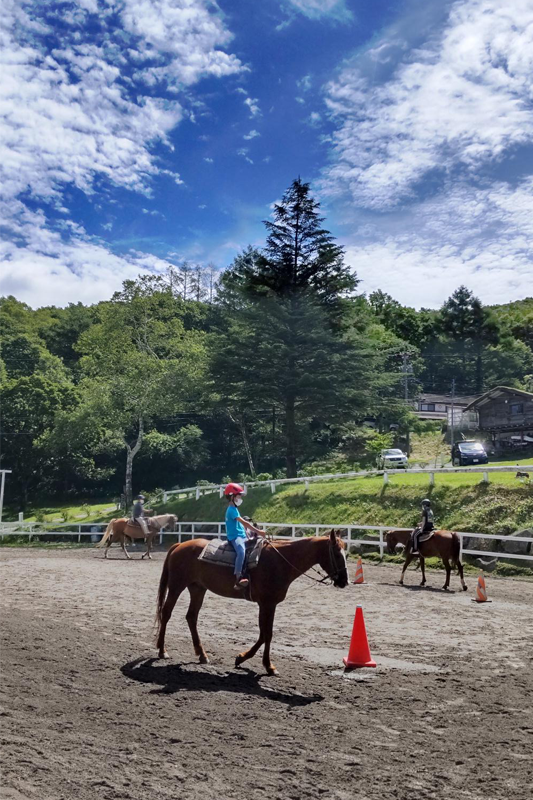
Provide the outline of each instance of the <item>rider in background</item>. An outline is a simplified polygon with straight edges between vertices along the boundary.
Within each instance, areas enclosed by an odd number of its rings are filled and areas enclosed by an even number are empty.
[[[133,508],[133,520],[139,524],[145,536],[149,535],[148,526],[145,517],[145,512],[144,505],[145,497],[140,493],[136,498]]]
[[[424,499],[421,504],[422,508],[422,518],[420,524],[414,529],[412,540],[412,555],[419,555],[418,544],[420,536],[434,529],[434,519],[433,512],[431,508],[431,503],[429,499]]]
[[[245,543],[247,538],[246,529],[251,530],[255,535],[264,536],[264,532],[257,528],[248,520],[240,516],[238,509],[242,502],[244,493],[244,489],[241,485],[234,483],[229,483],[225,488],[224,493],[228,502],[225,517],[226,534],[228,542],[230,542],[234,548],[236,553],[234,573],[235,573],[235,589],[245,589],[248,585],[249,581],[242,576],[243,567],[245,556]]]

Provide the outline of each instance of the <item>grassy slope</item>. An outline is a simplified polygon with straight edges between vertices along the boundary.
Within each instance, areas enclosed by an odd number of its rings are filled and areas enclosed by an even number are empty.
[[[434,488],[429,487],[427,476],[405,475],[394,476],[388,486],[384,486],[381,478],[368,478],[311,484],[307,491],[301,486],[281,488],[273,495],[269,489],[252,489],[243,504],[243,513],[261,522],[283,522],[317,524],[388,524],[402,526],[413,526],[418,519],[420,499],[425,496],[431,497],[437,523],[441,527],[465,531],[505,534],[533,525],[533,485],[519,484],[513,475],[498,475],[498,480],[487,485],[479,482],[479,476],[459,474],[447,476],[437,476]],[[164,510],[175,512],[181,521],[214,521],[223,519],[226,504],[215,493],[201,498],[168,503]]]

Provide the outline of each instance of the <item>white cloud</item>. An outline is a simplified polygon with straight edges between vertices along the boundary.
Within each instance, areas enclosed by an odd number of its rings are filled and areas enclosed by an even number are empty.
[[[338,126],[334,139],[332,165],[325,171],[323,189],[331,195],[341,195],[348,190],[359,205],[379,209],[388,208],[413,195],[417,183],[431,172],[444,174],[455,168],[471,171],[484,164],[494,163],[512,148],[533,141],[533,6],[530,0],[517,0],[505,5],[497,0],[465,0],[454,4],[444,29],[438,37],[433,34],[419,50],[409,52],[384,84],[375,86],[359,69],[359,60],[345,67],[338,78],[327,87],[327,105]],[[387,61],[389,52],[383,43],[374,44],[373,51],[376,60]]]
[[[250,117],[255,117],[261,114],[260,108],[259,107],[257,98],[246,97],[244,103],[248,108],[250,113]]]
[[[311,113],[307,119],[306,122],[310,125],[314,127],[318,126],[322,120],[321,114],[317,112],[311,112]]]
[[[514,188],[506,183],[498,183],[486,189],[473,190],[467,185],[453,186],[439,196],[416,205],[410,214],[388,223],[389,233],[383,221],[379,226],[366,223],[354,235],[346,240],[347,260],[363,281],[361,288],[367,292],[381,288],[403,303],[414,306],[437,307],[461,284],[467,284],[486,304],[518,299],[530,293],[533,257],[533,178],[528,178]]]
[[[242,71],[244,67],[236,56],[226,53],[219,48],[231,42],[232,35],[224,25],[221,16],[213,12],[214,4],[204,0],[125,0],[120,14],[127,31],[142,39],[144,47],[143,52],[148,62],[155,56],[160,61],[166,54],[168,61],[157,66],[143,68],[141,76],[148,84],[159,81],[179,87],[192,85],[204,76],[222,77]]]
[[[291,10],[298,12],[313,20],[321,19],[325,17],[342,22],[350,22],[353,18],[353,14],[347,6],[345,0],[286,0],[286,3],[290,6]]]
[[[211,164],[214,163],[214,159],[210,157],[204,157],[204,161]]]
[[[255,130],[251,130],[249,133],[244,135],[243,138],[246,140],[250,140],[254,138],[258,137],[262,134]]]
[[[241,148],[237,150],[237,155],[238,155],[244,158],[248,163],[252,164],[254,163],[252,159],[248,157],[248,148]]]
[[[181,104],[189,99],[168,101],[169,89],[175,96],[204,76],[219,77],[237,73],[245,69],[236,57],[221,50],[232,39],[219,12],[209,0],[95,0],[79,0],[70,8],[34,0],[4,0],[0,20],[0,219],[4,240],[0,243],[2,291],[17,286],[30,304],[77,298],[95,300],[106,296],[111,283],[115,289],[124,275],[130,277],[137,270],[164,263],[145,255],[114,256],[102,242],[91,240],[80,225],[71,220],[59,222],[49,213],[31,211],[21,197],[63,213],[68,203],[65,193],[72,186],[90,196],[109,183],[149,195],[151,177],[165,174],[178,184],[183,183],[177,171],[162,168],[152,150],[157,141],[172,149],[167,136],[185,115]],[[57,283],[54,275],[61,277],[61,285],[48,293],[46,286]],[[67,287],[74,293],[67,297]]]

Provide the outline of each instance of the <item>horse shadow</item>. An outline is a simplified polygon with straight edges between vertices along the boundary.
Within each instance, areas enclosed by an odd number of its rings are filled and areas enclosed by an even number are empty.
[[[445,590],[441,587],[436,587],[427,585],[423,586],[416,584],[403,584],[386,582],[382,582],[380,585],[388,586],[401,589],[406,590],[418,592],[431,592],[448,595],[456,593],[454,589]]]
[[[291,707],[300,707],[322,701],[324,697],[318,694],[308,696],[285,693],[260,684],[260,679],[264,676],[242,667],[233,672],[220,674],[209,671],[194,669],[186,669],[187,666],[198,666],[198,662],[190,662],[185,665],[162,663],[156,658],[139,658],[125,664],[120,668],[123,675],[128,678],[146,684],[154,684],[161,687],[150,692],[158,694],[171,694],[190,691],[215,692],[229,692],[258,697],[287,705]]]

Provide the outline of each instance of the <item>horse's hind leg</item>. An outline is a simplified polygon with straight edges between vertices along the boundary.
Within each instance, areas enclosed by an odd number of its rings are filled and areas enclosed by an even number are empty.
[[[129,558],[130,560],[130,556],[127,550],[126,549],[125,543],[126,537],[123,535],[121,535],[121,545],[124,552],[128,560]]]
[[[206,589],[197,584],[193,584],[188,587],[190,595],[190,604],[186,615],[186,619],[191,633],[195,653],[199,658],[199,663],[204,664],[209,662],[208,657],[202,645],[197,628],[197,623],[200,610],[206,593]]]
[[[165,640],[166,628],[171,616],[175,605],[180,595],[186,586],[180,585],[178,586],[169,587],[168,593],[161,611],[161,618],[158,637],[156,646],[157,646],[159,658],[169,658],[168,652],[166,651],[165,644]]]
[[[467,591],[467,586],[464,579],[463,566],[460,560],[458,558],[455,564],[456,566],[458,571],[463,591]]]

